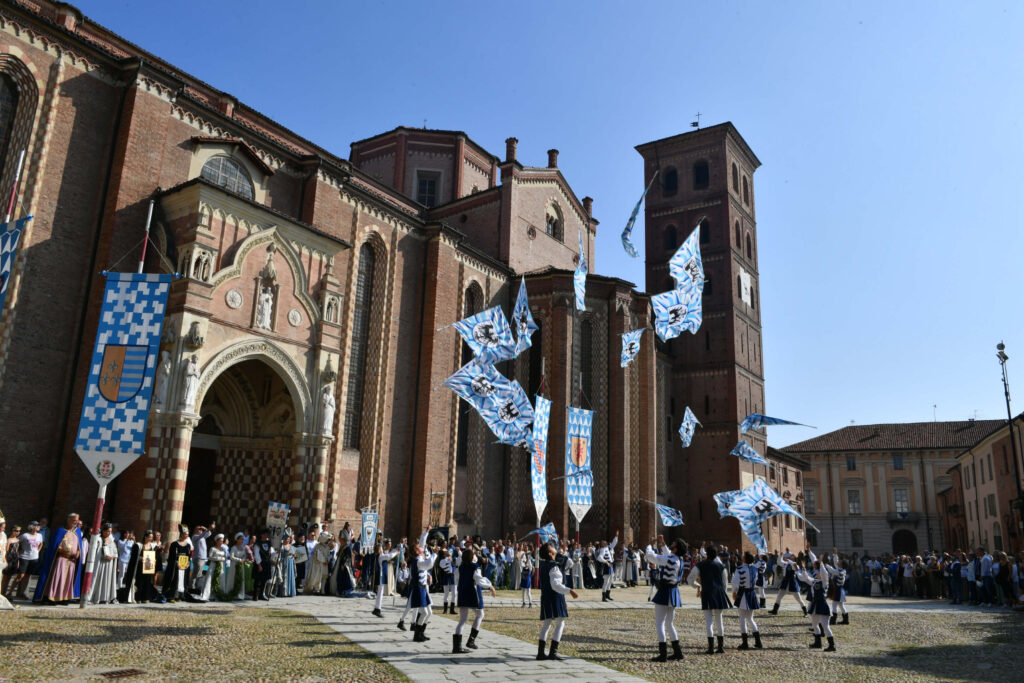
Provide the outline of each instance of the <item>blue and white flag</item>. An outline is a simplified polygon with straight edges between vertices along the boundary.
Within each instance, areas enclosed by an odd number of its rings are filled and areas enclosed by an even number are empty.
[[[580,523],[592,504],[593,474],[591,468],[591,440],[593,411],[568,406],[567,411],[566,451],[566,470],[567,504],[577,520]]]
[[[509,392],[511,386],[509,380],[498,372],[493,365],[474,359],[469,362],[444,381],[444,385],[450,388],[457,394],[473,406],[477,411],[482,412],[486,404],[495,402],[501,394]]]
[[[743,491],[739,490],[734,490],[732,491],[720,492],[713,495],[713,497],[717,505],[717,510],[721,518],[732,516],[729,507],[736,496],[737,496]]]
[[[585,298],[586,280],[588,269],[586,257],[582,237],[582,233],[578,233],[579,257],[579,261],[574,273],[574,284],[576,304],[576,309],[582,311],[586,310]]]
[[[495,400],[484,403],[480,412],[481,416],[501,443],[517,446],[527,446],[530,435],[530,429],[534,416],[532,407],[525,392],[517,381],[511,380],[506,390],[495,394]]]
[[[700,294],[695,291],[687,293],[677,289],[653,296],[651,300],[655,315],[655,330],[661,341],[667,341],[678,336],[684,331],[689,331],[695,335],[702,322],[702,308]]]
[[[534,320],[529,308],[525,278],[521,278],[521,284],[513,312],[512,321],[517,333],[516,350],[517,355],[532,345],[531,337],[533,333],[539,329]]]
[[[752,484],[736,494],[729,505],[729,513],[739,519],[744,532],[748,537],[762,552],[766,550],[766,545],[760,530],[760,523],[774,516],[785,514],[797,516],[813,529],[818,530],[809,521],[763,480],[757,479]]]
[[[637,250],[630,240],[632,231],[641,206],[654,181],[660,172],[656,170],[652,177],[632,211],[625,227],[621,235],[621,239],[625,252],[633,258],[638,258],[639,254]]]
[[[17,255],[21,237],[24,231],[25,223],[32,219],[31,215],[16,221],[12,224],[0,224],[0,322],[3,318],[4,306],[14,262]]]
[[[655,503],[655,507],[661,518],[662,524],[667,527],[682,526],[684,524],[681,512],[673,508],[663,505]]]
[[[453,324],[477,357],[485,363],[496,363],[516,357],[516,343],[504,314],[500,307],[496,306],[459,321]]]
[[[106,485],[145,452],[146,429],[167,299],[173,275],[106,272],[106,286],[75,446],[76,452],[99,484]]]
[[[627,367],[635,357],[640,349],[640,340],[645,328],[639,328],[639,329],[627,332],[622,334],[622,347],[620,365],[622,367]]]
[[[523,537],[525,538],[535,534],[539,537],[541,543],[551,542],[557,544],[558,542],[558,535],[554,524],[549,522],[549,523],[537,529],[532,530]]]
[[[760,553],[767,553],[767,543],[763,535],[761,527],[762,522],[753,517],[745,517],[739,519],[742,532],[753,543]]]
[[[361,527],[362,531],[360,539],[360,551],[364,556],[373,552],[379,521],[379,512],[367,509],[362,511],[361,518]]]
[[[740,433],[744,434],[751,429],[758,429],[766,426],[777,425],[785,425],[808,426],[803,424],[754,413],[747,416],[742,422],[740,426]]]
[[[741,439],[730,453],[741,459],[752,463],[764,465],[769,465],[771,464],[752,447],[745,440]]]
[[[685,409],[684,418],[679,430],[683,448],[690,446],[695,430],[696,425],[700,424],[696,417],[688,406]]]
[[[699,225],[683,243],[671,258],[669,262],[669,272],[676,282],[676,290],[687,293],[696,292],[699,297],[703,292],[705,279],[699,245],[699,236],[700,230]]]
[[[550,417],[551,402],[537,394],[535,403],[534,416],[531,439],[531,476],[532,494],[535,505],[536,513],[539,522],[539,520],[548,502],[546,481],[547,477],[546,454]]]

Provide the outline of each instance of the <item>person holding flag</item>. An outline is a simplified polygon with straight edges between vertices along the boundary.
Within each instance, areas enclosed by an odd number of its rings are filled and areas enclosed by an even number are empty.
[[[611,542],[601,541],[601,545],[596,555],[596,559],[598,563],[602,568],[602,602],[612,601],[611,594],[614,576],[614,558],[613,551],[617,544],[619,532],[617,530],[615,536]]]
[[[540,549],[541,564],[540,569],[541,606],[540,618],[542,622],[539,636],[537,660],[563,660],[557,653],[568,613],[564,596],[568,594],[575,599],[579,596],[574,589],[569,588],[563,584],[561,571],[555,559],[555,549],[550,542],[545,542]],[[549,653],[545,654],[546,640],[551,633],[551,644]]]
[[[809,649],[822,649],[822,635],[826,635],[829,645],[823,650],[827,652],[836,652],[833,633],[830,628],[830,619],[831,613],[826,598],[829,585],[829,574],[823,562],[812,556],[813,570],[809,573],[801,567],[796,574],[798,579],[809,586],[811,590],[811,620],[814,633],[814,640]]]
[[[411,579],[412,583],[409,594],[409,607],[417,611],[411,627],[414,634],[414,642],[423,642],[430,639],[425,634],[425,629],[432,612],[432,603],[429,592],[430,573],[434,566],[437,557],[426,544],[430,527],[427,526],[414,549],[415,557]]]
[[[807,608],[802,600],[797,582],[797,567],[794,557],[791,553],[787,552],[782,557],[779,563],[783,570],[783,579],[778,589],[775,601],[773,607],[769,613],[773,615],[777,615],[781,601],[786,594],[793,595],[805,616],[807,615]]]
[[[651,661],[664,662],[670,659],[681,660],[683,656],[674,624],[674,610],[682,606],[678,585],[682,576],[682,557],[688,549],[687,543],[680,538],[673,541],[671,549],[666,548],[663,535],[659,535],[654,543],[647,546],[645,556],[650,566],[658,568],[657,592],[654,597],[655,624],[659,643],[659,653]],[[667,653],[667,635],[671,635],[673,653],[670,658]]]

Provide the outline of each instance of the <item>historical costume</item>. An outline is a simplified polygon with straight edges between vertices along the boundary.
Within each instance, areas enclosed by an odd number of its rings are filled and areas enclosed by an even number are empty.
[[[455,614],[456,598],[455,565],[450,551],[445,549],[441,551],[441,558],[438,564],[440,572],[440,581],[443,593],[443,614],[449,613],[449,606],[450,604],[451,614]]]
[[[411,585],[409,596],[409,607],[416,609],[416,615],[413,620],[414,641],[419,643],[430,639],[425,634],[425,629],[432,612],[432,603],[429,593],[430,573],[434,566],[437,557],[426,544],[428,532],[424,531],[417,546],[412,570]]]
[[[614,557],[613,552],[617,544],[618,538],[617,532],[615,537],[611,543],[603,545],[597,552],[596,559],[601,568],[602,582],[602,601],[611,601],[611,590],[613,585],[614,575]]]
[[[377,617],[384,618],[381,611],[383,598],[391,572],[388,571],[390,561],[400,553],[398,549],[384,551],[379,544],[375,548],[375,552],[373,566],[373,572],[370,578],[370,589],[375,595],[375,607],[372,613]]]
[[[537,659],[562,660],[557,652],[568,614],[564,595],[569,594],[575,597],[575,591],[564,585],[562,572],[554,558],[555,550],[550,544],[542,546],[539,579],[541,592],[540,609],[541,628],[539,634]],[[549,632],[551,636],[550,652],[545,656],[545,647]]]
[[[829,620],[831,615],[826,597],[829,584],[829,574],[820,561],[814,561],[814,570],[809,573],[801,569],[796,573],[797,578],[809,586],[811,590],[811,620],[814,631],[814,642],[808,647],[819,650],[822,646],[822,635],[826,635],[829,645],[824,651],[832,652],[836,651],[833,634],[830,628]]]
[[[780,603],[784,596],[788,594],[793,595],[805,615],[807,614],[807,609],[801,597],[796,575],[797,570],[797,566],[791,553],[785,553],[779,563],[783,573],[783,577],[779,586],[775,602],[770,614],[777,615]]]
[[[180,538],[168,546],[167,559],[167,567],[164,574],[163,585],[163,594],[166,599],[173,602],[179,599],[189,599],[188,586],[189,586],[191,559],[193,549],[189,541],[188,528],[183,525],[179,527]]]
[[[453,654],[463,654],[477,648],[476,641],[484,616],[484,606],[482,589],[487,588],[495,595],[494,587],[482,574],[479,565],[476,561],[475,552],[472,548],[467,548],[459,555],[458,580],[458,591],[457,602],[459,609],[459,621],[453,636]],[[468,620],[470,610],[475,610],[475,617],[465,649],[462,648],[463,629]]]
[[[163,551],[159,544],[153,541],[153,532],[147,532],[144,536],[143,542],[140,552],[140,561],[136,563],[135,578],[138,602],[145,602],[149,601],[161,603],[166,602],[165,598],[155,587],[156,574],[163,563]]]
[[[294,597],[296,594],[296,575],[295,552],[291,537],[287,536],[285,538],[280,551],[280,573],[281,579],[278,594],[282,597]]]
[[[767,563],[764,555],[760,555],[755,563],[757,573],[756,584],[756,592],[759,599],[759,608],[766,608],[766,601],[765,588],[766,582],[765,578],[767,569]]]
[[[324,584],[328,577],[328,564],[330,559],[332,536],[327,532],[321,532],[307,562],[307,575],[304,588],[304,594],[311,595],[318,595],[322,593]]]
[[[677,631],[674,625],[674,610],[682,606],[678,585],[682,576],[682,561],[680,554],[686,551],[686,543],[677,540],[672,551],[665,547],[661,548],[659,553],[650,545],[646,547],[645,560],[653,568],[657,568],[658,581],[653,599],[654,605],[655,622],[659,645],[659,653],[652,661],[664,662],[670,659],[677,660],[683,658]],[[667,651],[667,641],[670,635],[673,653],[669,658]]]
[[[845,605],[847,593],[845,588],[848,576],[840,561],[835,565],[824,565],[829,575],[829,581],[828,598],[831,603],[831,609],[830,624],[836,624],[839,611],[842,611],[842,624],[849,624],[849,616]]]
[[[532,556],[528,553],[524,552],[521,559],[520,574],[521,578],[519,587],[521,591],[522,603],[521,607],[526,607],[529,601],[529,607],[533,607],[532,598],[532,582],[534,570],[534,565]]]
[[[744,556],[744,563],[737,568],[732,577],[732,584],[735,604],[738,611],[742,643],[737,649],[744,650],[750,649],[748,641],[748,631],[753,634],[756,649],[762,649],[762,642],[758,628],[753,618],[753,612],[761,607],[761,600],[757,593],[757,585],[758,577],[763,575],[759,570],[752,554],[748,552]]]
[[[341,538],[337,557],[328,587],[329,593],[343,597],[350,597],[355,587],[352,568],[352,545]]]
[[[699,583],[701,601],[705,619],[708,647],[706,654],[724,653],[724,637],[723,612],[731,606],[725,588],[725,566],[720,558],[716,556],[714,546],[709,544],[706,548],[707,558],[693,566],[688,578],[691,583]],[[717,636],[717,648],[714,647]]]
[[[78,516],[74,515],[69,517],[67,527],[59,529],[55,532],[46,548],[45,556],[41,565],[33,602],[45,601],[62,604],[79,598],[85,556],[82,533],[78,526]]]
[[[244,534],[240,532],[235,535],[235,544],[229,550],[230,563],[227,580],[227,591],[229,600],[244,599],[249,576],[251,575],[252,565],[249,559],[249,552],[244,544]]]
[[[104,524],[95,558],[96,563],[93,578],[87,598],[90,603],[96,604],[117,603],[117,594],[118,554],[117,543],[111,535],[111,524]]]
[[[224,534],[218,534],[214,537],[213,544],[208,551],[208,561],[210,566],[209,577],[202,596],[203,599],[209,600],[211,595],[220,600],[228,597],[230,589],[228,578],[227,562],[229,557],[229,549],[224,543]]]
[[[253,545],[253,558],[255,569],[253,577],[254,583],[253,600],[269,600],[265,593],[266,586],[271,577],[274,551],[269,536],[269,532],[265,529],[260,534],[261,538]]]

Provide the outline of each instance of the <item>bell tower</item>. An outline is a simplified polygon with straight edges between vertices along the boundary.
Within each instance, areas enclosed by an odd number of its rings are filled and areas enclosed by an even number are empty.
[[[743,537],[734,518],[719,519],[713,493],[749,486],[757,474],[770,481],[767,467],[744,462],[729,453],[740,439],[739,424],[749,412],[765,413],[756,222],[753,195],[753,174],[761,163],[733,125],[729,122],[639,145],[636,149],[644,158],[644,185],[658,173],[645,201],[646,290],[653,295],[673,288],[667,261],[694,229],[700,230],[700,246],[706,279],[703,297],[703,323],[695,336],[687,332],[666,343],[658,341],[660,376],[666,378],[657,437],[667,442],[657,451],[665,456],[659,464],[659,501],[683,510],[688,537],[719,541],[738,548]],[[701,422],[689,447],[683,449],[677,431],[688,405]],[[764,433],[752,432],[742,436],[762,455],[767,454]]]

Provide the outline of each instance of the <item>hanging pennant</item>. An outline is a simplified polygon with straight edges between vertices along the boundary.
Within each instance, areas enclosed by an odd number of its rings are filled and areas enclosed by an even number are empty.
[[[699,244],[700,222],[698,225],[670,259],[669,264],[669,272],[676,282],[676,289],[686,293],[696,292],[698,297],[702,295],[705,280]]]
[[[512,323],[515,327],[517,335],[516,346],[516,355],[532,346],[531,335],[540,328],[535,323],[529,308],[525,279],[522,277],[519,291],[512,315]]]
[[[639,253],[631,241],[631,234],[641,206],[647,194],[658,175],[659,171],[657,169],[633,209],[625,227],[621,235],[621,241],[627,254],[633,258],[639,258]]]
[[[663,341],[667,341],[680,335],[684,331],[689,331],[695,335],[702,322],[702,309],[700,295],[696,291],[687,293],[679,290],[674,290],[650,297],[655,315],[655,330],[658,336]]]
[[[591,439],[593,411],[568,406],[567,411],[566,453],[566,481],[568,506],[579,524],[590,509],[592,502],[593,474],[591,468]]]
[[[586,311],[585,298],[586,279],[588,271],[587,261],[582,238],[582,233],[578,233],[578,245],[579,261],[574,273],[574,286],[577,311]]]
[[[772,465],[742,438],[730,453],[745,461],[757,464],[766,465]]]
[[[547,477],[546,454],[549,426],[551,405],[551,401],[536,395],[531,440],[531,476],[532,494],[538,520],[539,520],[547,504],[548,499],[546,481]]]
[[[696,425],[700,424],[688,405],[685,409],[683,421],[679,429],[679,434],[681,438],[683,447],[689,447],[692,441]]]
[[[473,352],[484,363],[496,363],[516,357],[516,344],[506,318],[500,307],[496,306],[452,324]]]
[[[622,342],[622,347],[620,365],[622,367],[627,367],[637,355],[640,349],[640,340],[645,328],[638,329],[621,334]]]

